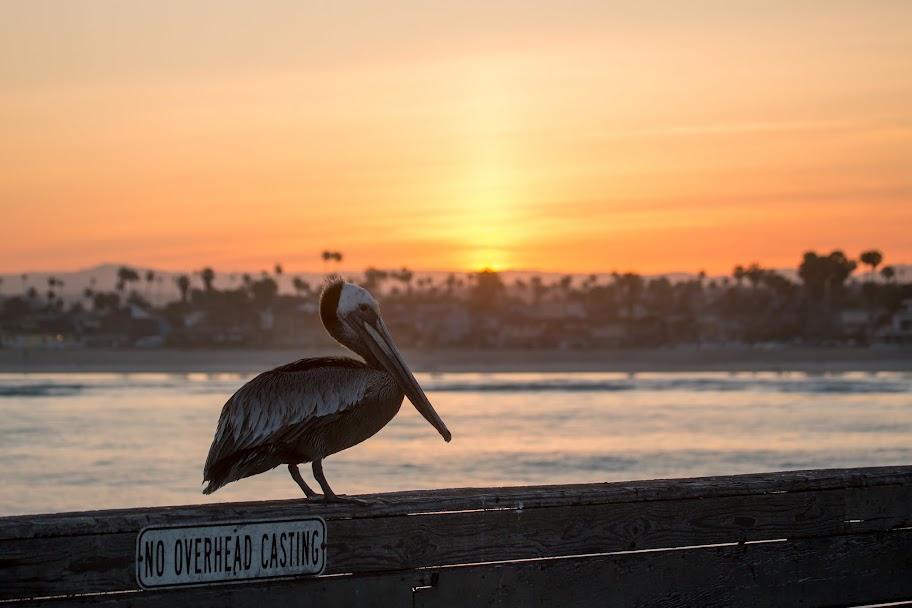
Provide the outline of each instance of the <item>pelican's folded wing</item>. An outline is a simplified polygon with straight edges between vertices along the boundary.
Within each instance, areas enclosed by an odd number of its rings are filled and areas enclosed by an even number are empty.
[[[227,401],[222,410],[215,435],[204,469],[206,479],[215,463],[243,452],[283,443],[340,414],[363,399],[368,390],[370,377],[375,372],[362,363],[351,359],[333,358],[303,360],[260,374],[242,387]]]

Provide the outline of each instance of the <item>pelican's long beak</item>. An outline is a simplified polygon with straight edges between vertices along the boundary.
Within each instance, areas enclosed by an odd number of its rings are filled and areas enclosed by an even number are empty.
[[[345,320],[348,325],[360,335],[371,352],[394,378],[414,406],[431,425],[435,427],[447,443],[451,440],[451,433],[430,403],[427,397],[408,367],[380,317],[372,310],[364,312],[358,310],[349,314]]]

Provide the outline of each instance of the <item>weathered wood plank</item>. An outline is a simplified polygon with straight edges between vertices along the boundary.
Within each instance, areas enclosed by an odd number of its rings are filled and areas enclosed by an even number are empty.
[[[836,607],[912,599],[912,531],[900,531],[881,535],[842,536],[772,543],[523,562],[481,566],[449,567],[436,570],[435,585],[415,591],[415,607],[449,608],[458,606],[539,607],[567,606],[704,607],[750,606],[759,608],[787,606]]]
[[[813,470],[696,478],[604,483],[494,488],[471,488],[391,493],[363,496],[376,502],[369,507],[307,503],[300,499],[271,501],[125,509],[70,513],[0,517],[0,540],[33,537],[134,532],[146,526],[191,523],[201,521],[267,519],[290,516],[300,509],[305,515],[322,517],[327,520],[369,518],[430,512],[490,509],[524,509],[568,505],[583,505],[757,495],[778,492],[795,492],[897,485],[912,485],[912,465],[847,469]]]
[[[912,510],[912,486],[881,486],[862,489],[856,488],[701,499],[661,500],[627,503],[448,513],[333,520],[328,522],[330,543],[326,573],[385,571],[445,565],[521,559],[745,541],[822,536],[869,530],[888,530],[900,521],[909,521]],[[135,589],[133,553],[136,533],[0,540],[0,599],[71,593],[90,593]]]
[[[28,601],[15,604],[19,608],[67,608],[84,607],[107,608],[111,607],[160,608],[205,607],[220,608],[243,607],[297,608],[310,606],[324,608],[348,608],[352,606],[374,608],[411,608],[415,579],[411,574],[381,574],[359,577],[342,576],[258,584],[226,585],[215,587],[121,593]]]
[[[702,606],[710,608],[728,606],[780,607],[785,606],[835,607],[912,599],[912,531],[904,530],[879,535],[867,534],[758,544],[566,558],[433,569],[414,573],[389,573],[319,578],[261,585],[232,585],[171,591],[154,591],[23,602],[29,608],[58,608],[68,606],[157,608],[175,606],[208,606],[223,608],[258,605],[279,606],[388,606],[445,608],[466,606],[531,607],[576,606],[653,607]]]

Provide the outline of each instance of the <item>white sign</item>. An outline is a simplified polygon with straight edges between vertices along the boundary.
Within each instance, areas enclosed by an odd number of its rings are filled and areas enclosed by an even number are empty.
[[[151,526],[139,531],[136,547],[136,578],[139,585],[145,589],[230,582],[284,578],[308,574],[313,575],[322,573],[326,564],[327,533],[325,521],[321,518],[310,517],[301,519],[240,522],[198,526]]]

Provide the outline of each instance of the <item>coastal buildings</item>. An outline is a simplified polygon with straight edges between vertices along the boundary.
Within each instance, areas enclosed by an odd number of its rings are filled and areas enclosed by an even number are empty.
[[[912,344],[912,283],[848,284],[836,302],[815,300],[812,293],[785,279],[748,285],[692,279],[673,282],[661,277],[647,279],[630,274],[601,281],[591,278],[576,282],[569,276],[548,284],[541,281],[505,283],[497,273],[479,273],[479,280],[435,282],[427,278],[404,286],[375,285],[390,331],[403,346],[436,348],[467,347],[530,349],[567,349],[795,343]],[[153,306],[137,291],[97,292],[84,302],[42,297],[35,293],[0,297],[0,344],[3,348],[30,349],[98,347],[156,348],[164,346],[184,348],[286,348],[319,347],[328,343],[317,313],[318,291],[299,289],[293,294],[279,292],[272,278],[267,277],[225,289],[209,287],[187,289],[180,299]]]

